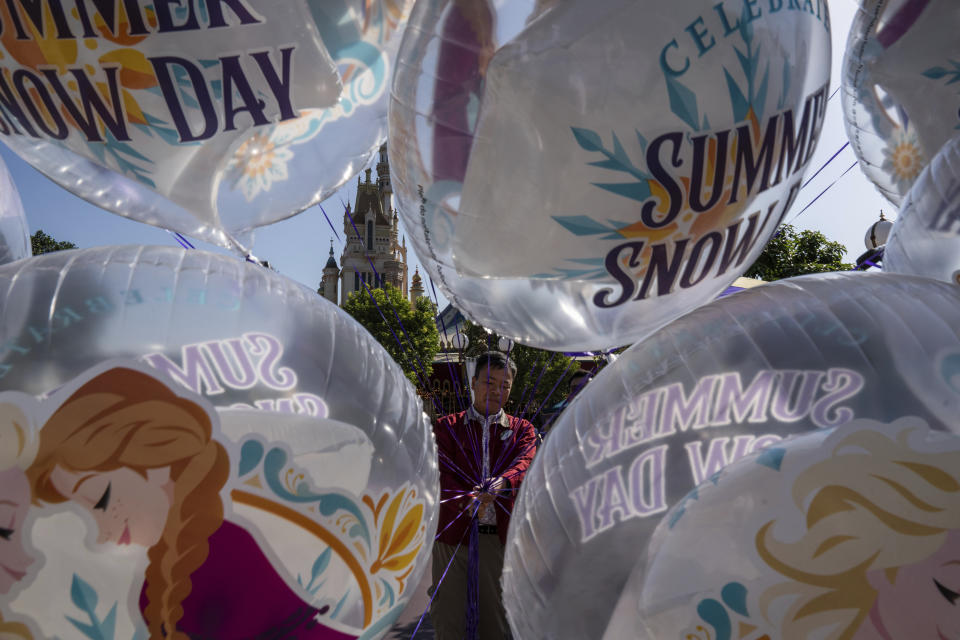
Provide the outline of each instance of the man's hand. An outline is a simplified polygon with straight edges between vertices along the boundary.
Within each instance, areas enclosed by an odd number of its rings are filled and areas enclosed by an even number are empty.
[[[483,484],[474,486],[471,494],[474,500],[480,503],[476,516],[479,518],[483,518],[489,509],[494,508],[493,503],[500,494],[507,489],[507,483],[505,479],[501,477],[492,477],[485,480]]]
[[[507,485],[506,481],[501,477],[495,477],[486,479],[483,484],[473,487],[473,496],[482,503],[487,504],[492,502],[506,489]]]

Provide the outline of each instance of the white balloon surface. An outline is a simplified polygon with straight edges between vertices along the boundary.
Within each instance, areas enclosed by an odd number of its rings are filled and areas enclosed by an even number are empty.
[[[919,176],[904,201],[886,244],[883,257],[883,269],[889,272],[920,275],[960,285],[960,136],[946,144]]]
[[[805,276],[761,285],[700,307],[631,347],[587,384],[550,429],[524,481],[511,522],[503,576],[504,602],[516,638],[622,638],[609,630],[622,616],[617,605],[633,572],[639,572],[636,584],[644,584],[648,570],[648,543],[671,507],[678,514],[696,486],[712,480],[725,466],[754,452],[771,451],[787,436],[839,426],[859,418],[888,423],[910,415],[938,430],[960,431],[960,288],[925,278],[873,272],[851,272]],[[627,624],[632,637],[654,640],[682,636],[683,626],[675,627],[676,635],[642,634],[639,626]],[[725,540],[701,532],[700,545],[711,545],[722,558]],[[628,622],[637,620],[630,608]]]
[[[29,12],[11,15],[12,5],[0,6],[0,51],[10,69],[0,83],[5,100],[0,120],[0,139],[35,168],[75,194],[111,212],[223,246],[245,250],[252,229],[289,217],[326,197],[362,168],[386,137],[387,90],[395,51],[413,0],[351,0],[307,1],[244,0],[228,2],[160,2],[145,8],[131,2],[96,3],[95,7],[68,10],[57,1],[49,5],[47,21]]]
[[[946,616],[930,615],[920,602],[947,613],[950,599],[936,587],[947,579],[943,574],[931,579],[932,567],[952,567],[960,550],[960,436],[930,430],[921,418],[904,417],[890,424],[864,420],[793,437],[724,468],[663,517],[651,539],[645,571],[633,573],[618,607],[619,616],[605,638],[674,638],[729,640],[736,638],[892,638],[943,637],[936,628],[946,626]],[[896,572],[896,580],[877,580]]]
[[[14,572],[0,574],[0,636],[5,622],[26,625],[33,637],[79,637],[71,620],[80,620],[98,637],[160,637],[160,629],[174,629],[190,637],[292,637],[322,640],[375,639],[383,636],[403,609],[428,562],[439,498],[437,459],[432,432],[415,390],[386,351],[352,318],[308,289],[266,269],[229,256],[165,247],[126,246],[55,252],[0,267],[0,287],[6,294],[0,317],[0,474],[0,502],[5,510],[4,528],[16,517],[18,539],[3,548]]]
[[[960,23],[960,6],[953,0],[861,0],[848,40],[843,66],[842,99],[847,134],[862,170],[888,200],[899,206],[920,172],[945,142],[954,136],[960,122],[960,94],[955,85],[960,76],[960,40],[956,36]]]
[[[0,265],[27,257],[31,255],[31,245],[29,229],[17,188],[4,162],[0,158]]]
[[[401,48],[391,104],[390,141],[400,213],[428,272],[447,297],[472,320],[525,344],[559,350],[592,349],[629,344],[687,310],[714,298],[752,263],[793,202],[818,139],[826,108],[830,61],[829,17],[824,2],[812,13],[784,3],[749,4],[734,9],[706,1],[666,4],[652,1],[584,0],[561,3],[424,0],[416,6]]]

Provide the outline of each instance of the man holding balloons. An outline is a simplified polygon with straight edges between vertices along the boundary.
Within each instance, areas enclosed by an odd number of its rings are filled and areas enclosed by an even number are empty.
[[[478,356],[471,384],[473,400],[467,410],[441,417],[434,426],[438,449],[441,485],[441,501],[437,540],[433,550],[433,599],[430,612],[438,640],[478,637],[482,640],[509,639],[510,634],[503,607],[500,581],[508,526],[517,492],[536,450],[536,434],[531,422],[507,414],[503,407],[509,397],[517,366],[504,353],[491,351]]]

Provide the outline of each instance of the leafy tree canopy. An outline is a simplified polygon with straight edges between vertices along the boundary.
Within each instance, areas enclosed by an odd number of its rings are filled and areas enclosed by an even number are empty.
[[[745,276],[771,281],[805,274],[847,270],[852,269],[853,265],[841,261],[846,249],[840,242],[830,241],[822,232],[809,230],[797,231],[792,225],[786,224],[781,226],[777,235],[771,239],[754,264],[746,271]]]
[[[33,255],[40,255],[45,253],[78,248],[76,244],[68,241],[58,241],[41,230],[37,230],[31,237],[31,246]]]
[[[579,366],[575,360],[560,353],[515,344],[508,355],[517,364],[517,374],[514,380],[510,398],[505,408],[508,413],[528,419],[532,419],[541,407],[548,408],[566,398],[569,379]],[[499,334],[489,333],[482,327],[468,321],[464,330],[469,342],[465,357],[476,357],[488,350],[498,350]],[[536,422],[540,423],[540,418],[536,417]]]
[[[418,298],[414,307],[404,297],[401,291],[386,284],[384,288],[364,289],[350,293],[343,308],[372,334],[402,368],[405,374],[414,385],[421,386],[420,380],[426,381],[432,373],[432,361],[439,348],[439,336],[434,319],[435,311],[429,300],[424,297]]]

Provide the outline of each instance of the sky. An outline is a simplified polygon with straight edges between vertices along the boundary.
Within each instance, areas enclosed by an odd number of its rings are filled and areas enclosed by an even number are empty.
[[[42,230],[57,239],[70,241],[82,248],[105,245],[138,244],[177,246],[176,239],[165,230],[129,220],[89,204],[53,183],[20,159],[5,146],[0,145],[0,152],[19,190],[31,232]],[[878,219],[882,209],[889,220],[895,218],[895,207],[883,198],[857,167],[840,177],[857,160],[849,145],[800,192],[785,220],[800,229],[818,230],[847,248],[847,261],[851,262],[865,250],[864,237],[869,226]],[[280,273],[313,289],[318,288],[332,239],[338,261],[343,248],[342,202],[355,200],[356,178],[322,204],[341,238],[336,239],[318,205],[291,218],[260,229],[256,233],[253,253],[262,260],[267,260]],[[806,175],[811,176],[847,142],[839,92],[833,92],[839,86],[843,55],[850,26],[858,6],[857,0],[833,0],[830,4],[832,32],[831,94],[822,136]],[[408,241],[410,273],[421,264]],[[200,242],[193,242],[199,248],[228,253],[223,249]],[[447,303],[438,291],[440,308]]]

